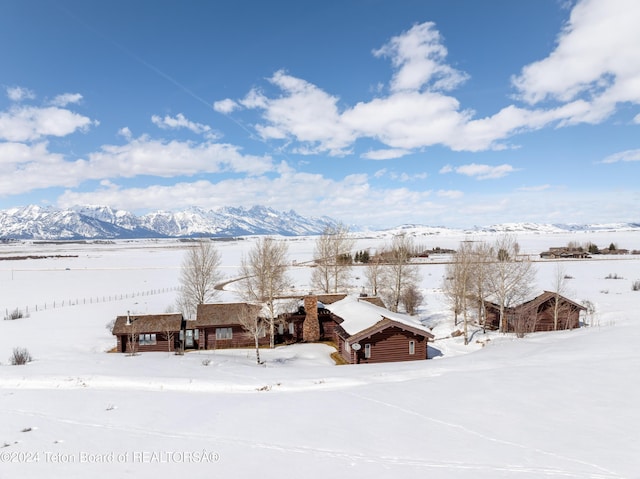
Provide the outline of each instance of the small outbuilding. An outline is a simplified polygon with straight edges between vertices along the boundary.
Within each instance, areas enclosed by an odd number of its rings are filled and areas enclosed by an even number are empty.
[[[549,291],[545,291],[534,298],[512,307],[505,308],[504,313],[508,332],[524,333],[533,332],[574,329],[580,327],[580,312],[587,311],[585,307],[561,295]],[[490,302],[485,302],[486,324],[489,329],[498,329],[500,321],[500,305]]]

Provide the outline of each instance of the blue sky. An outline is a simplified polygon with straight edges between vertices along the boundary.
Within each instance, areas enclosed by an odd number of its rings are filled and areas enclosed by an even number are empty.
[[[152,1],[4,0],[0,5],[0,210],[32,204],[66,207],[78,204],[100,204],[139,213],[160,209],[263,205],[307,215],[326,215],[361,226],[390,227],[405,223],[464,227],[508,222],[595,223],[639,221],[640,187],[640,3],[636,0],[538,0],[534,2],[457,0],[243,1]]]

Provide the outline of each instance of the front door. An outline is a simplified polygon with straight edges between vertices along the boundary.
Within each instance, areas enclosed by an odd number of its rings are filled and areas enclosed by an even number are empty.
[[[189,348],[189,349],[194,347],[194,332],[195,331],[187,329],[189,330],[186,330],[185,339],[185,348]]]

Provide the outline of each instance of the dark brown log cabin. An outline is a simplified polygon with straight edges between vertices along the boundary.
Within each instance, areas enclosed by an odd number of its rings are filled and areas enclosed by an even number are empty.
[[[346,361],[352,364],[369,363],[377,363],[428,359],[428,341],[435,338],[421,323],[411,316],[391,312],[362,298],[348,298],[328,306],[336,322],[335,333],[335,339],[339,352]]]
[[[186,321],[185,330],[185,347],[197,349],[223,349],[228,348],[251,347],[255,346],[254,336],[245,329],[240,318],[247,315],[257,318],[262,309],[259,305],[244,303],[213,303],[198,305],[196,321]],[[269,345],[268,325],[265,321],[263,333],[259,336],[259,345]]]
[[[585,307],[553,292],[545,291],[542,294],[517,306],[506,308],[504,313],[508,332],[525,333],[555,330],[554,311],[557,297],[558,304],[557,313],[557,330],[574,329],[580,327],[580,311],[586,311]],[[494,303],[485,302],[486,314],[486,324],[489,329],[498,329],[500,320],[500,306]]]
[[[172,352],[180,348],[180,334],[184,322],[182,314],[178,313],[171,314],[135,315],[118,316],[115,321],[112,332],[117,337],[117,352],[133,354],[140,352],[157,351]]]

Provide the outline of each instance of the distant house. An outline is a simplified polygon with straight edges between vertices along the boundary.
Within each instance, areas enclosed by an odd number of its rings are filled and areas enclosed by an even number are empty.
[[[504,313],[508,332],[522,333],[554,330],[554,312],[557,297],[558,303],[557,313],[558,321],[557,330],[580,328],[580,311],[586,311],[585,307],[553,292],[546,291],[532,299],[512,307],[506,308]],[[485,302],[486,318],[486,324],[489,329],[498,329],[500,318],[500,305],[490,302]]]
[[[174,351],[180,348],[180,335],[183,328],[184,320],[182,314],[178,313],[170,314],[136,315],[117,316],[111,333],[117,337],[117,352],[130,353],[148,351]]]
[[[335,340],[338,350],[344,359],[351,364],[419,360],[428,359],[428,341],[433,340],[434,336],[415,318],[404,314],[394,313],[363,298],[348,297],[327,306],[336,323],[335,332]]]
[[[590,258],[589,252],[584,250],[583,248],[567,247],[552,247],[548,250],[540,253],[540,257],[544,259],[570,259],[568,258],[583,259]]]

